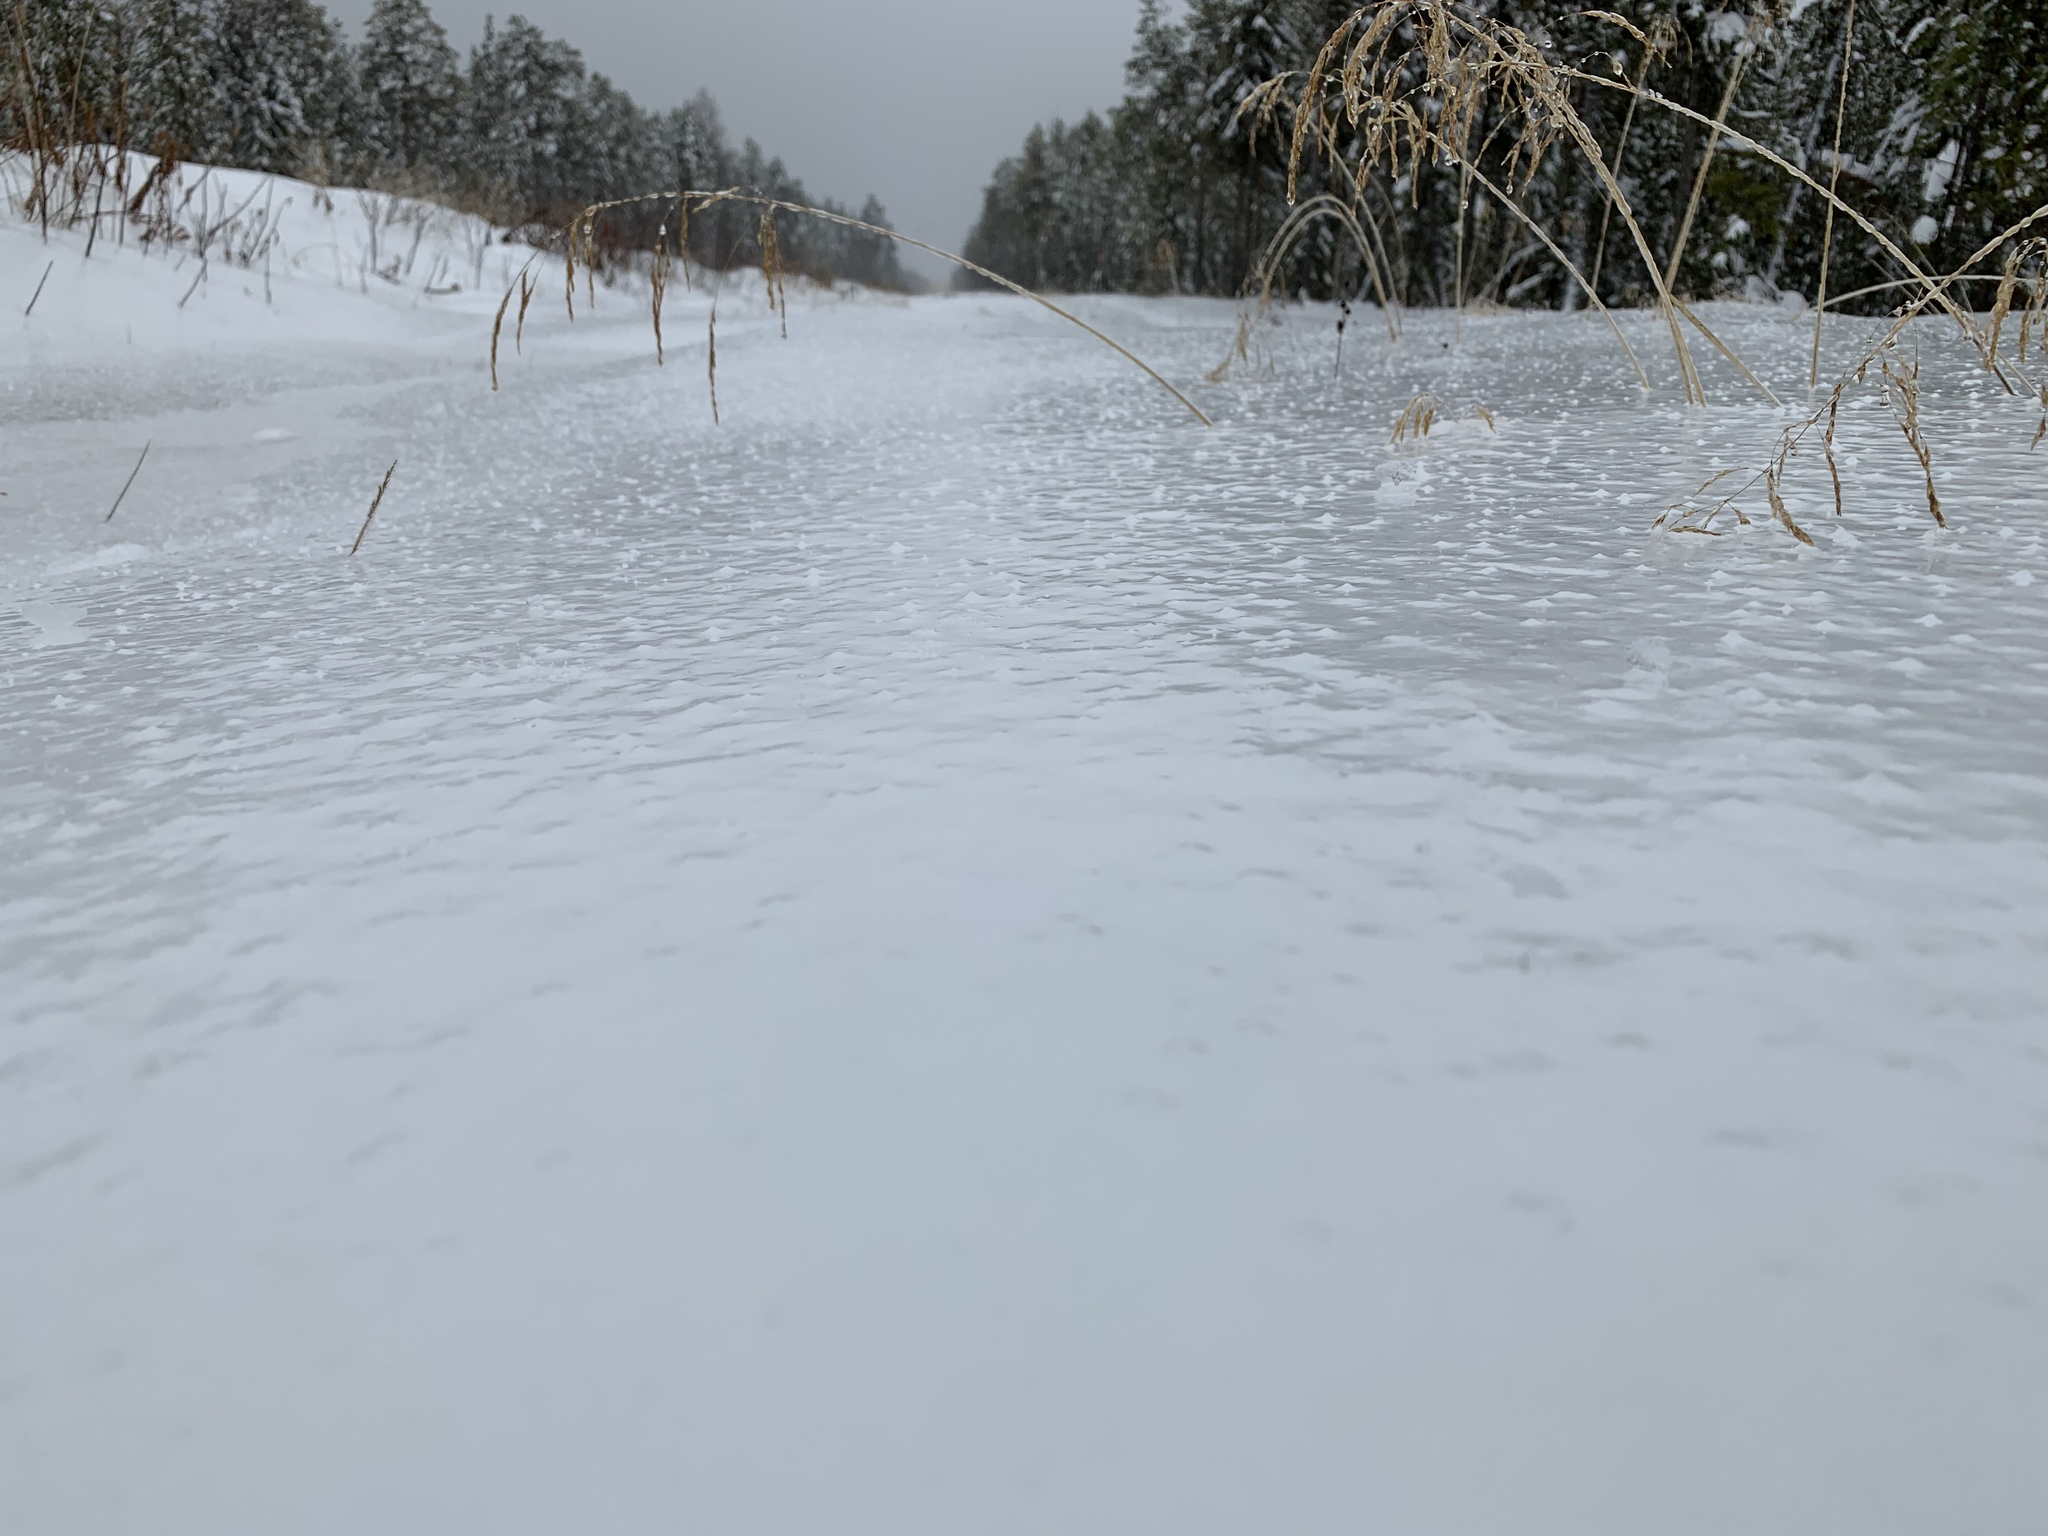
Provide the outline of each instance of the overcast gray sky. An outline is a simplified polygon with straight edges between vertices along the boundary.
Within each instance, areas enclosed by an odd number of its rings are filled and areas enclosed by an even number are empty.
[[[980,193],[996,160],[1015,149],[1032,122],[1108,107],[1121,97],[1121,68],[1130,46],[1139,0],[1039,0],[1004,6],[944,0],[726,0],[661,4],[632,0],[428,0],[461,51],[480,37],[486,12],[517,12],[580,49],[589,67],[605,73],[647,107],[673,106],[706,86],[719,101],[734,143],[750,134],[785,162],[813,194],[856,204],[870,190],[881,197],[898,229],[957,251],[978,210]],[[330,0],[329,8],[357,40],[371,0]]]

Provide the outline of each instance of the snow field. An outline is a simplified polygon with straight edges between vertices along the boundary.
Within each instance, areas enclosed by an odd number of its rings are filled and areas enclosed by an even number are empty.
[[[7,593],[0,597],[0,979],[0,1308],[29,1322],[0,1336],[0,1525],[75,1532],[807,1531],[2026,1532],[2047,1512],[2035,1454],[2048,1424],[2048,1090],[2041,500],[2023,412],[1971,384],[1928,332],[1929,428],[1952,531],[1933,532],[1897,430],[1860,406],[1843,417],[1851,515],[1836,524],[1817,464],[1787,489],[1818,549],[1758,526],[1720,540],[1646,534],[1660,508],[1782,426],[1714,364],[1709,409],[1643,400],[1604,330],[1579,318],[1415,316],[1392,353],[1354,320],[1338,379],[1322,317],[1288,311],[1265,374],[1196,389],[1215,430],[1054,319],[1010,299],[794,296],[787,344],[742,276],[720,297],[720,429],[704,400],[701,295],[678,295],[658,371],[636,297],[610,294],[572,331],[551,292],[494,397],[479,369],[495,298],[293,282],[191,300],[161,257],[72,253],[6,357]],[[1085,314],[1189,388],[1224,353],[1232,312],[1200,301],[1085,300]],[[1734,307],[1714,315],[1789,400],[1805,366],[1797,318]],[[1417,387],[1497,414],[1397,452],[1386,433]],[[26,289],[49,255],[8,229],[0,282]],[[401,466],[360,557],[342,555],[391,459]],[[113,525],[99,520],[145,438],[152,456]],[[1627,320],[1653,369],[1656,326]]]

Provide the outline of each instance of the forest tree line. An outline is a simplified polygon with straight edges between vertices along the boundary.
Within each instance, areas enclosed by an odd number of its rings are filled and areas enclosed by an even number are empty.
[[[1840,194],[1925,267],[1951,271],[1997,233],[2048,201],[2048,0],[1781,0],[1776,9],[1731,10],[1693,0],[1616,0],[1612,5],[1652,46],[1580,5],[1544,0],[1472,0],[1465,12],[1519,28],[1554,58],[1618,75],[1713,118],[1727,102],[1727,124],[1823,181],[1838,173],[1833,144],[1841,102]],[[1355,0],[1193,0],[1179,16],[1146,0],[1126,70],[1126,97],[1106,114],[1039,127],[996,170],[966,254],[1005,276],[1038,289],[1235,294],[1287,212],[1288,133],[1237,109],[1262,81],[1311,67],[1323,42],[1356,10]],[[1708,169],[1675,273],[1682,297],[1814,295],[1825,234],[1826,201],[1728,136],[1707,153],[1708,129],[1627,95],[1577,84],[1570,101],[1600,143],[1662,265],[1670,260],[1703,159]],[[1399,177],[1373,176],[1358,193],[1384,238],[1396,298],[1410,306],[1483,303],[1567,306],[1581,302],[1578,287],[1525,224],[1446,164],[1423,161]],[[1611,304],[1647,303],[1655,288],[1592,168],[1576,155],[1551,152],[1515,198]],[[1366,286],[1354,250],[1326,223],[1285,264],[1279,288],[1316,297],[1355,296]],[[1869,234],[1838,217],[1833,232],[1828,291],[1843,296],[1902,276]],[[1311,163],[1299,195],[1354,192],[1331,167]]]
[[[735,151],[708,92],[667,111],[645,110],[569,46],[516,15],[491,23],[464,60],[422,0],[377,0],[357,43],[314,0],[0,0],[8,9],[8,58],[0,84],[0,146],[30,155],[93,146],[433,197],[483,214],[507,228],[558,231],[589,203],[653,192],[744,187],[766,196],[829,208],[887,227],[887,214],[872,195],[857,212],[809,196],[797,178],[749,138]],[[795,269],[900,289],[905,283],[893,243],[888,238],[808,219],[787,221],[778,234],[782,260]],[[689,222],[690,255],[720,269],[757,260],[758,214],[727,204]],[[659,215],[649,212],[616,221],[611,237],[643,246],[655,236]]]

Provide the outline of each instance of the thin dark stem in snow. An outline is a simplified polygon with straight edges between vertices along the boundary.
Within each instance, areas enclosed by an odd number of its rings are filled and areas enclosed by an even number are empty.
[[[397,460],[395,459],[387,470],[376,492],[357,537],[349,552],[350,557],[354,556],[360,548],[382,501],[396,467]]]
[[[147,440],[135,465],[102,522],[110,522],[136,479],[151,447],[153,440]]]
[[[54,260],[48,263],[24,312],[25,319],[32,313],[33,309],[54,266]]]

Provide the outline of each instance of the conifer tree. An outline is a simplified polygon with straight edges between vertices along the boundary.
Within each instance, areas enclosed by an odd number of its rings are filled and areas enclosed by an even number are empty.
[[[2048,199],[2048,14],[2040,0],[1967,0],[1939,8],[1919,24],[1917,56],[1925,60],[1926,106],[1919,146],[1926,157],[1924,193],[1939,261],[1959,261]]]
[[[501,30],[487,20],[484,38],[471,50],[462,119],[463,152],[474,180],[506,200],[509,215],[521,220],[548,216],[568,184],[559,168],[564,152],[573,147],[577,103],[585,71],[580,55],[568,45],[549,39],[522,16],[512,15]]]
[[[131,95],[135,130],[131,141],[143,149],[162,148],[185,158],[206,159],[215,153],[219,128],[217,104],[210,54],[211,30],[206,0],[138,0],[133,9],[135,43]]]
[[[900,262],[898,247],[895,241],[861,231],[847,231],[844,240],[847,255],[840,275],[871,286],[889,289],[901,289],[907,286]],[[857,215],[862,221],[885,229],[892,228],[886,209],[878,198],[870,194]]]
[[[110,143],[126,135],[129,46],[126,13],[111,0],[26,0],[8,8],[4,29],[8,55],[7,87],[0,103],[9,140],[46,136],[60,143]]]
[[[456,52],[422,0],[375,0],[357,58],[362,111],[359,135],[365,154],[377,163],[403,170],[444,165],[456,119],[459,78]]]
[[[211,15],[211,51],[219,119],[218,150],[232,164],[279,173],[323,172],[352,147],[345,141],[354,119],[354,85],[348,51],[333,20],[310,0],[218,0]]]

